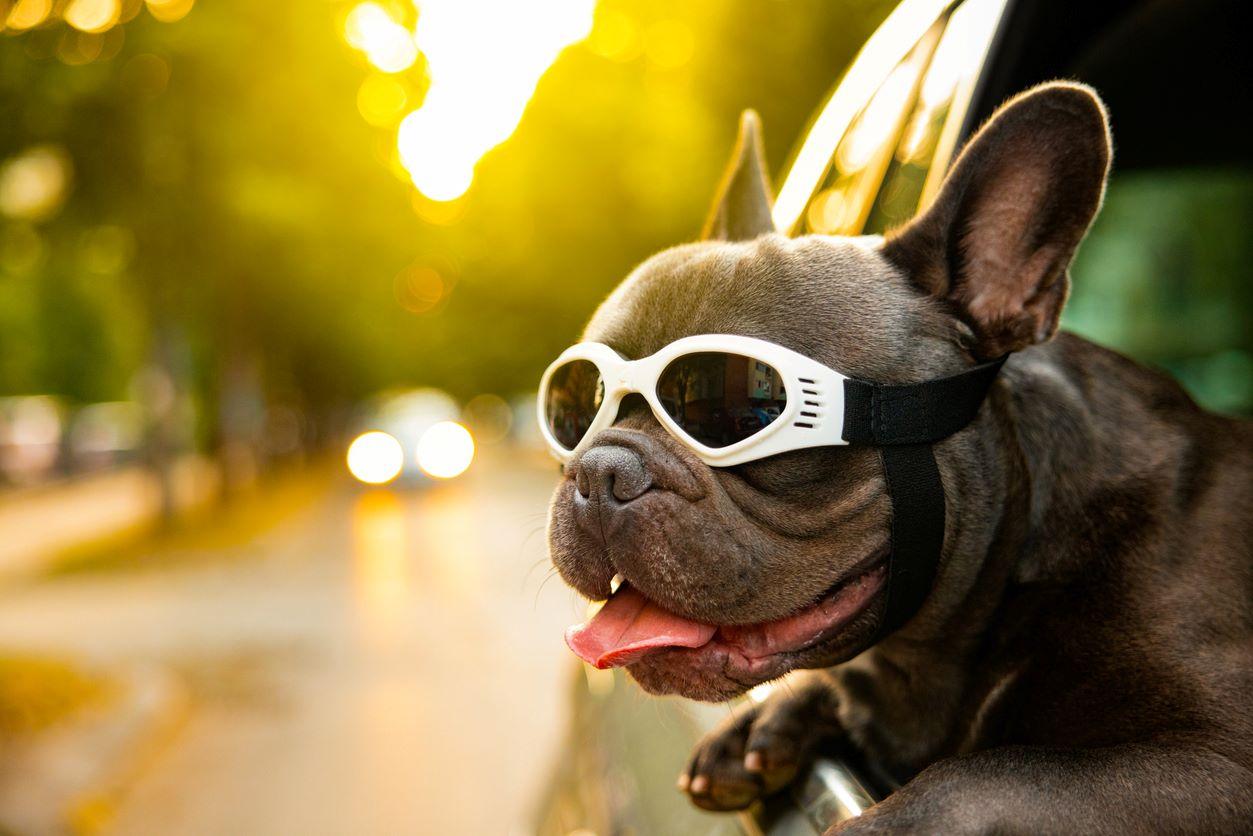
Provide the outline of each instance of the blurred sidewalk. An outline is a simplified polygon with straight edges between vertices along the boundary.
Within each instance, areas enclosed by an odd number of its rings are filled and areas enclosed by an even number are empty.
[[[133,465],[76,477],[41,486],[0,492],[0,582],[40,570],[66,550],[91,542],[141,530],[157,521],[161,512],[161,487],[158,477],[149,469]],[[217,489],[217,471],[208,459],[187,455],[175,464],[171,478],[175,507],[183,511],[206,503]]]
[[[525,832],[563,732],[573,663],[562,643],[562,630],[583,611],[558,580],[541,585],[547,569],[543,518],[554,472],[507,456],[480,459],[464,478],[423,490],[362,490],[343,482],[312,505],[243,544],[205,548],[215,559],[149,561],[163,568],[59,578],[11,589],[0,597],[0,647],[65,655],[108,669],[150,664],[173,672],[186,687],[191,712],[182,729],[105,811],[113,832],[131,834],[315,834],[370,833],[508,834]]]
[[[103,683],[105,692],[48,729],[5,738],[0,766],[0,832],[36,836],[93,833],[110,821],[115,802],[180,728],[188,713],[187,696],[180,680],[161,667],[147,665],[112,671]]]

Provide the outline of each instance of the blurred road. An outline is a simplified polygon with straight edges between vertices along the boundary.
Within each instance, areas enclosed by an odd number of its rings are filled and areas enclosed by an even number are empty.
[[[574,668],[561,640],[562,630],[583,610],[557,579],[545,584],[544,508],[555,469],[502,458],[478,462],[464,478],[423,491],[364,490],[339,482],[321,500],[242,547],[163,569],[63,578],[7,590],[0,596],[0,647],[70,654],[102,666],[154,662],[171,668],[189,684],[192,712],[181,730],[147,766],[124,797],[115,817],[116,832],[131,834],[505,834],[526,832],[532,806],[555,758]]]

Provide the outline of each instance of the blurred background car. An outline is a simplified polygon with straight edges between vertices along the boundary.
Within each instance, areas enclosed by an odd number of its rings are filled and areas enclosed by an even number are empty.
[[[960,142],[1002,98],[1047,77],[1076,76],[1095,84],[1111,104],[1118,151],[1105,211],[1080,255],[1065,325],[1175,373],[1203,405],[1237,414],[1253,412],[1253,283],[1246,281],[1253,191],[1241,121],[1249,95],[1234,3],[1211,0],[1100,3],[909,0],[550,0],[272,0],[0,0],[0,830],[16,832],[694,833],[810,826],[886,791],[865,765],[827,761],[795,795],[749,819],[699,814],[672,787],[693,739],[728,709],[645,698],[626,678],[582,669],[560,640],[585,607],[554,578],[544,549],[544,511],[557,471],[539,446],[532,395],[540,373],[632,264],[697,232],[744,106],[762,113],[771,170],[782,173],[775,220],[784,231],[850,234],[890,230],[928,200]]]
[[[432,480],[454,478],[464,473],[473,461],[475,449],[473,437],[468,429],[457,421],[460,409],[454,399],[439,390],[425,389],[385,395],[370,402],[357,423],[370,428],[355,437],[348,446],[346,460],[349,471],[360,482],[369,485],[387,484],[399,479],[411,485],[429,485]],[[512,417],[501,400],[496,415],[475,414],[491,441],[499,441],[507,433]]]

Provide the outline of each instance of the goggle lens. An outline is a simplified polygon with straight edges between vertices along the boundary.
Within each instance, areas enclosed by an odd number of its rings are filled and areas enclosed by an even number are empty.
[[[664,409],[680,428],[693,439],[710,448],[722,448],[751,437],[779,418],[786,404],[786,392],[781,373],[767,364],[748,356],[719,352],[702,352],[680,356],[670,363],[659,377],[656,394]]]
[[[545,418],[552,437],[567,450],[573,450],[587,433],[600,408],[604,395],[604,384],[596,364],[586,360],[573,360],[555,369],[550,377],[545,395]]]

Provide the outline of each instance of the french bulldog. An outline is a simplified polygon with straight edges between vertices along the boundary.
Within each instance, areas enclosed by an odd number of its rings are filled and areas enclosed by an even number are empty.
[[[614,426],[587,440],[566,469],[550,505],[551,556],[564,581],[592,601],[609,598],[614,577],[624,578],[656,639],[619,659],[648,692],[719,702],[795,671],[765,702],[742,707],[699,745],[678,784],[703,809],[738,810],[788,784],[827,745],[851,747],[900,782],[900,789],[830,833],[1253,833],[1253,431],[1250,424],[1204,412],[1171,378],[1071,334],[1056,332],[1069,287],[1068,267],[1102,201],[1112,153],[1107,114],[1095,91],[1078,84],[1049,83],[1010,100],[969,140],[928,209],[886,237],[781,236],[774,231],[757,119],[749,113],[702,240],[664,251],[639,265],[596,311],[582,337],[639,359],[684,336],[723,332],[770,340],[866,381],[911,384],[1010,355],[974,422],[934,447],[947,505],[945,536],[935,580],[919,611],[897,631],[880,636],[892,507],[878,450],[861,445],[793,451],[729,468],[710,468],[663,429],[638,395],[624,400]],[[800,643],[786,626],[834,599],[829,623]],[[702,643],[666,639],[703,624]]]

